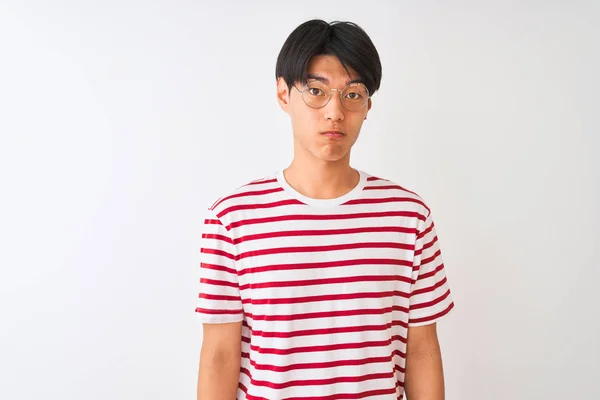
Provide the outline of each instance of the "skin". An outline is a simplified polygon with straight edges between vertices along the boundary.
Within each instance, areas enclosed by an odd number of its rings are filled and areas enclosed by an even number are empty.
[[[340,197],[355,187],[359,181],[359,173],[349,165],[351,150],[358,138],[363,124],[372,106],[371,98],[362,109],[350,111],[343,107],[336,91],[325,107],[318,109],[311,108],[304,103],[300,92],[287,84],[283,78],[277,80],[277,99],[280,106],[290,117],[293,133],[294,159],[284,173],[287,183],[303,195],[317,199],[323,199]],[[241,323],[227,324],[205,324],[200,360],[198,386],[198,400],[231,400],[236,398],[240,364]],[[407,358],[405,382],[405,390],[409,400],[444,400],[444,384],[441,355],[435,324],[409,328],[407,338]],[[343,89],[350,81],[361,78],[352,68],[345,69],[335,56],[322,55],[313,57],[307,68],[308,74],[324,79],[330,88]],[[329,130],[339,130],[345,134],[339,138],[331,138],[322,133]],[[302,91],[303,83],[296,82],[296,87]]]
[[[405,379],[405,394],[409,400],[444,400],[445,396],[443,365],[441,352],[437,334],[437,324],[433,323],[428,325],[416,327],[409,327],[407,338],[406,370]]]
[[[292,163],[284,172],[285,178],[294,189],[306,196],[319,199],[334,198],[346,193],[358,184],[359,178],[358,172],[349,166],[351,150],[358,138],[362,125],[372,106],[371,98],[362,109],[350,111],[344,108],[336,91],[325,107],[317,109],[311,108],[304,103],[301,93],[293,87],[289,89],[283,77],[277,80],[277,99],[281,109],[289,115],[292,124],[294,147],[294,157]],[[307,68],[308,75],[322,77],[330,88],[343,89],[350,81],[361,78],[350,66],[347,72],[335,56],[322,55],[313,57]],[[340,138],[330,138],[321,133],[328,130],[340,130],[345,134]],[[295,86],[302,91],[303,84],[296,81]]]
[[[199,372],[197,388],[197,400],[236,400],[241,364],[241,338],[242,322],[222,324],[203,324],[203,338],[199,366]]]

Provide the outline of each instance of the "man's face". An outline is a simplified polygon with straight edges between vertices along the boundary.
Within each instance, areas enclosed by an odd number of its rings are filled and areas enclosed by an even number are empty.
[[[292,87],[290,91],[282,77],[277,84],[278,100],[282,108],[290,115],[293,129],[295,149],[295,156],[301,155],[328,162],[334,162],[349,158],[351,149],[358,137],[362,125],[371,107],[371,98],[364,106],[357,110],[350,110],[344,107],[341,102],[339,92],[333,90],[329,101],[323,108],[311,108],[303,100],[302,94],[299,90],[303,91],[303,84],[297,81],[295,85],[298,90]],[[307,71],[309,78],[308,82],[316,82],[318,77],[319,84],[325,83],[329,88],[342,90],[353,80],[360,78],[353,69],[349,68],[350,76],[335,56],[326,55],[314,56],[309,64]],[[326,134],[325,131],[341,131],[341,135]],[[319,91],[312,90],[312,94]]]

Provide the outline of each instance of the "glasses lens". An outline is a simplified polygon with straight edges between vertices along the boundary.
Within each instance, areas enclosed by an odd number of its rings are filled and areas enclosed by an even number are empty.
[[[342,93],[342,100],[344,107],[350,110],[357,110],[363,107],[367,103],[369,96],[367,88],[363,84],[359,83],[355,83],[347,86]]]
[[[324,107],[327,103],[329,99],[329,95],[330,91],[327,85],[320,81],[311,81],[304,86],[302,95],[305,102],[308,106],[315,108],[319,108]]]

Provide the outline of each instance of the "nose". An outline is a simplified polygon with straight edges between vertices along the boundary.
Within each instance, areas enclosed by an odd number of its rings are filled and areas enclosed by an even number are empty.
[[[325,119],[333,121],[342,121],[344,118],[344,108],[341,101],[340,91],[331,91],[331,99],[325,107]]]

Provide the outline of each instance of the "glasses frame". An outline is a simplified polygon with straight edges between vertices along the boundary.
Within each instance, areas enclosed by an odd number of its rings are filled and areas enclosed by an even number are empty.
[[[356,82],[350,83],[343,88],[344,89],[329,88],[329,86],[323,82],[319,81],[329,89],[328,98],[324,105],[320,107],[314,107],[308,104],[304,97],[304,92],[309,89],[307,82],[303,87],[303,90],[298,89],[295,84],[293,85],[299,93],[301,93],[304,103],[309,107],[315,109],[320,109],[325,107],[331,100],[333,91],[337,91],[339,95],[340,102],[344,108],[350,111],[357,111],[363,108],[367,105],[369,100],[371,96],[367,87],[361,82]],[[343,101],[342,94],[348,87],[354,85],[362,85],[367,93],[367,97],[363,105],[356,109],[350,109],[345,106]]]

